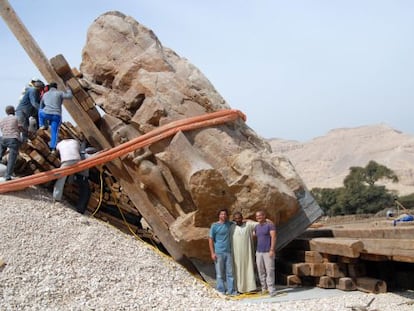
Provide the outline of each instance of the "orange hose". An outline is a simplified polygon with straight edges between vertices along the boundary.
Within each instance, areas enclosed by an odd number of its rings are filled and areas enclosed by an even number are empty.
[[[135,150],[152,144],[175,134],[180,131],[187,131],[234,121],[239,118],[246,121],[246,117],[240,110],[221,110],[216,112],[188,118],[172,122],[151,131],[141,136],[135,138],[127,142],[110,149],[102,152],[93,157],[81,161],[71,166],[58,168],[13,180],[0,184],[0,193],[21,190],[27,187],[40,184],[72,174],[113,160]]]

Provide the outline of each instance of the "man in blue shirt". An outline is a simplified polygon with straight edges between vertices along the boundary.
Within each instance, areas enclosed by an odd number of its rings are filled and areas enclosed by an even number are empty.
[[[221,294],[237,295],[237,292],[234,286],[233,265],[233,260],[231,250],[230,233],[231,227],[235,225],[228,220],[228,211],[225,209],[221,209],[218,214],[219,220],[211,225],[209,236],[209,246],[211,257],[215,264],[217,289]]]
[[[29,127],[29,119],[31,116],[36,117],[38,111],[40,103],[40,92],[44,85],[42,81],[38,80],[33,82],[33,85],[31,85],[25,89],[25,92],[18,105],[15,112],[19,122],[19,126],[21,126],[23,130],[22,133],[22,141],[25,142],[27,141],[29,135],[28,131]]]
[[[257,238],[256,261],[257,268],[260,281],[262,289],[262,293],[269,291],[270,296],[276,296],[275,285],[275,257],[276,235],[276,229],[274,224],[266,221],[266,216],[264,211],[256,211],[256,219],[258,223],[255,228],[254,233]]]

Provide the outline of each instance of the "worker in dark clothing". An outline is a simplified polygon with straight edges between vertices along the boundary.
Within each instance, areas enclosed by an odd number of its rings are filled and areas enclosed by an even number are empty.
[[[0,129],[2,133],[2,136],[0,144],[0,161],[3,156],[7,148],[9,152],[7,164],[7,168],[6,172],[4,176],[6,181],[7,181],[12,179],[12,175],[17,157],[20,144],[20,134],[21,130],[18,125],[18,121],[15,115],[15,110],[13,106],[7,106],[5,110],[7,115],[4,119],[0,120]]]
[[[22,129],[22,142],[26,142],[28,138],[33,133],[29,133],[29,118],[37,116],[40,103],[40,93],[44,86],[43,82],[39,80],[35,81],[26,88],[24,93],[18,105],[15,112],[19,123],[19,125]]]

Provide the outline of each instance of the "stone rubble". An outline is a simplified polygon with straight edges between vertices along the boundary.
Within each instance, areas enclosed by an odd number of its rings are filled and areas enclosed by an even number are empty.
[[[24,191],[0,195],[0,260],[5,263],[0,271],[0,310],[319,310],[351,310],[351,306],[366,305],[374,296],[375,299],[368,310],[389,310],[398,311],[413,310],[413,305],[409,304],[414,298],[413,291],[375,295],[354,292],[338,297],[280,302],[274,302],[270,299],[263,299],[256,303],[233,300],[218,295],[216,291],[206,284],[196,279],[178,264],[149,245],[121,232],[110,225],[89,216],[80,215],[67,203],[53,203],[50,195],[45,189],[33,187]]]

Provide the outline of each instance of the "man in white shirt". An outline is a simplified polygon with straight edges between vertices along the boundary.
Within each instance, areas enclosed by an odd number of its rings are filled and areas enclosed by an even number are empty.
[[[57,144],[56,149],[60,155],[61,163],[60,167],[65,167],[70,166],[75,164],[81,160],[80,153],[80,143],[75,139],[64,139]],[[53,199],[57,201],[61,201],[63,195],[63,191],[67,176],[59,178],[56,182],[54,186],[53,193]]]

